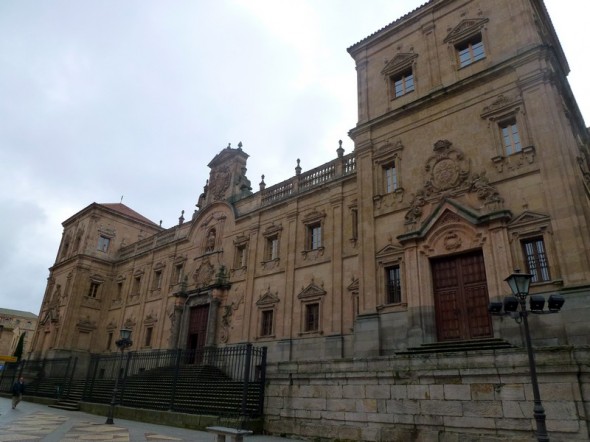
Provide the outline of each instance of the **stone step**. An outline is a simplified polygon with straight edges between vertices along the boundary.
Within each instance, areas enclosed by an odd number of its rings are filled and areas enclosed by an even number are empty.
[[[66,400],[61,400],[57,402],[49,405],[50,408],[54,408],[59,409],[73,411],[78,411],[80,410],[80,406],[78,402],[74,401]]]
[[[408,355],[432,353],[460,352],[504,349],[513,347],[509,342],[496,338],[489,338],[487,339],[483,339],[463,341],[450,341],[444,342],[423,344],[419,347],[410,347],[404,351],[396,352],[395,355]]]

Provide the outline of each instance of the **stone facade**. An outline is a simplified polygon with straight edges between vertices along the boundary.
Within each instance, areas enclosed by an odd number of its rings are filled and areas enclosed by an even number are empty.
[[[0,356],[6,356],[10,357],[14,355],[20,340],[23,335],[23,350],[22,355],[26,355],[30,351],[34,333],[37,325],[37,315],[29,312],[0,308]]]
[[[530,400],[523,369],[510,375],[508,358],[522,359],[519,349],[503,354],[470,354],[436,361],[398,354],[426,344],[500,339],[522,348],[520,325],[508,318],[492,319],[487,310],[488,301],[501,299],[509,291],[503,279],[518,267],[534,275],[530,294],[561,294],[567,301],[561,314],[530,317],[534,344],[577,349],[590,344],[590,233],[590,158],[588,133],[566,79],[569,68],[542,1],[433,0],[349,48],[358,74],[358,123],[350,132],[355,150],[346,154],[341,142],[333,161],[304,172],[298,161],[293,178],[267,188],[263,178],[256,193],[246,175],[247,156],[241,145],[225,148],[209,163],[210,175],[190,220],[181,215],[178,225],[165,230],[122,204],[92,204],[64,222],[63,239],[49,278],[32,353],[36,357],[113,351],[119,328],[133,329],[134,350],[180,348],[195,349],[248,342],[269,347],[269,360],[278,367],[269,389],[268,416],[280,416],[283,426],[303,435],[332,431],[345,420],[351,433],[325,436],[356,440],[395,440],[399,425],[403,435],[442,431],[503,435],[531,417],[522,402]],[[571,424],[563,433],[580,438],[586,429],[587,386],[572,378],[555,387],[563,369],[549,362],[541,357],[543,391],[568,390],[563,407],[550,405],[549,420]],[[309,383],[283,392],[282,370],[297,378],[303,365],[318,371]],[[393,382],[397,366],[412,382]],[[378,387],[383,376],[391,376],[384,391]],[[467,371],[481,358],[478,374]],[[347,365],[360,376],[346,377]]]
[[[266,429],[276,434],[294,434],[315,440],[378,441],[421,441],[428,442],[469,440],[486,441],[530,441],[535,427],[532,417],[532,395],[526,351],[497,351],[440,355],[383,357],[379,359],[346,359],[338,361],[304,361],[273,364],[270,368],[266,410]],[[588,441],[588,425],[582,417],[587,415],[589,384],[588,369],[588,349],[561,348],[537,351],[537,359],[540,366],[541,393],[547,416],[547,427],[552,441]]]

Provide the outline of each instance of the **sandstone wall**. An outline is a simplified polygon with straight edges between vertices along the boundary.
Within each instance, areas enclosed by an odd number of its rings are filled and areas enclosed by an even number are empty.
[[[521,348],[483,352],[416,355],[330,361],[311,361],[271,364],[268,369],[265,411],[265,429],[273,434],[295,435],[318,441],[402,441],[517,440],[528,441],[534,439],[533,398],[526,351]],[[590,408],[590,349],[574,349],[567,346],[536,350],[537,367],[541,395],[547,418],[547,427],[552,441],[589,440],[588,415]]]

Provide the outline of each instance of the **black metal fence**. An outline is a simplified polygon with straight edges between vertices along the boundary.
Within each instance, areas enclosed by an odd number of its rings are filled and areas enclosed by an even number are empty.
[[[25,378],[26,390],[26,394],[35,396],[52,397],[59,398],[67,394],[72,382],[76,368],[77,358],[73,357],[66,358],[47,359],[37,360],[22,360],[16,363],[6,363],[2,368],[0,376],[0,391],[5,392],[10,392],[11,388],[15,381],[21,377]]]
[[[218,348],[207,348],[200,351],[178,350],[158,350],[146,352],[121,352],[117,354],[92,356],[82,395],[83,400],[89,402],[110,403],[114,393],[116,403],[132,407],[174,411],[198,414],[260,416],[263,410],[266,367],[266,347],[255,347],[250,344]],[[118,376],[118,386],[115,394],[113,391]]]
[[[236,346],[217,348],[207,348],[200,351],[178,350],[163,350],[122,352],[105,355],[91,355],[86,377],[74,377],[77,362],[76,358],[25,360],[12,364],[6,364],[0,375],[0,391],[9,392],[14,382],[21,376],[25,378],[27,386],[26,395],[52,397],[59,399],[69,399],[100,403],[111,403],[114,394],[116,403],[131,407],[223,416],[259,417],[263,414],[267,348],[246,344]]]

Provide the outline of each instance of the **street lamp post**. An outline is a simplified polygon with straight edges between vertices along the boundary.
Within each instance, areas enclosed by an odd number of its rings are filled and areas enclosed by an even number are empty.
[[[131,339],[130,340],[132,330],[124,328],[120,330],[120,339],[115,342],[116,346],[120,349],[121,352],[119,360],[118,367],[116,374],[115,383],[113,390],[111,401],[107,418],[105,424],[113,424],[114,409],[115,409],[118,390],[119,381],[123,360],[123,355],[125,349],[130,347],[133,343]]]
[[[542,405],[539,389],[534,354],[532,346],[528,321],[528,317],[529,313],[538,314],[550,314],[559,312],[564,303],[564,298],[560,295],[554,294],[549,296],[548,303],[548,310],[544,310],[545,302],[545,298],[540,295],[531,295],[529,298],[529,304],[530,310],[527,311],[526,300],[529,295],[529,288],[532,277],[532,275],[520,272],[517,268],[512,274],[505,279],[511,289],[513,295],[505,297],[503,302],[491,302],[489,306],[490,313],[494,315],[507,315],[513,318],[518,323],[524,325],[525,340],[527,349],[533,394],[534,398],[534,406],[533,410],[536,423],[536,433],[538,442],[549,442],[549,437],[545,423],[546,418],[544,409]]]

